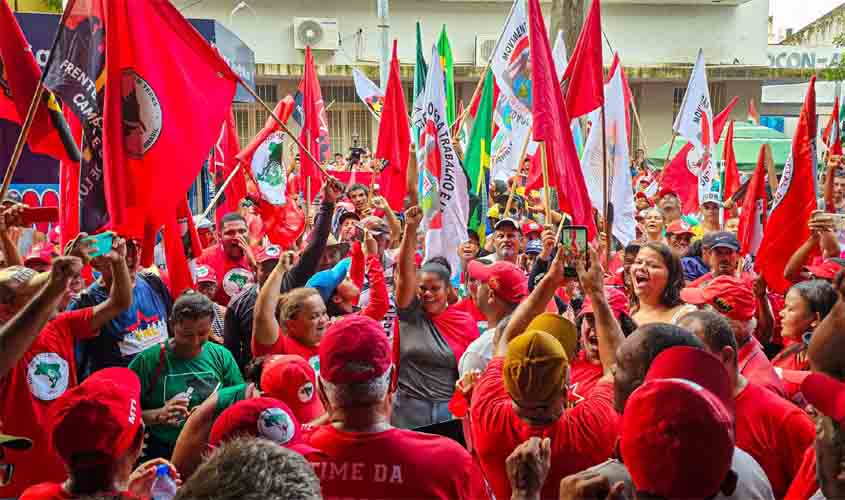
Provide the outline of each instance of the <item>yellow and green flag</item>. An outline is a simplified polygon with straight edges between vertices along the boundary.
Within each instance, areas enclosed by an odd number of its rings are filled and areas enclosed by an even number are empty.
[[[486,233],[486,220],[488,188],[488,182],[492,137],[493,119],[494,77],[492,71],[488,70],[485,74],[483,87],[464,158],[464,167],[470,183],[469,189],[471,210],[469,222],[469,229],[478,233],[482,244]]]
[[[446,30],[446,26],[444,24],[442,29],[437,45],[441,66],[443,69],[445,78],[446,114],[449,126],[455,123],[456,116],[454,84],[454,67],[451,46]]]

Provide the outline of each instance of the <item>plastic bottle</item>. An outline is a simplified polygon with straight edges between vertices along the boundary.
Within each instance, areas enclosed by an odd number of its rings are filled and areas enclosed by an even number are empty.
[[[170,467],[166,464],[161,464],[156,467],[156,477],[151,487],[150,496],[152,500],[172,500],[177,492],[177,488],[176,484],[170,475]]]

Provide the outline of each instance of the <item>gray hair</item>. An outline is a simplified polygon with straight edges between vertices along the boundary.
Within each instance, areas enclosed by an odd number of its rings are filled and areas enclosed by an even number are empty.
[[[374,404],[383,401],[387,396],[390,389],[391,377],[393,370],[392,365],[384,374],[365,382],[349,384],[335,384],[328,381],[321,377],[320,383],[324,389],[326,395],[332,406],[341,408],[351,406],[365,404]]]
[[[255,438],[240,438],[227,442],[215,451],[178,490],[174,500],[313,500],[322,498],[319,481],[311,466],[303,456],[268,440]]]

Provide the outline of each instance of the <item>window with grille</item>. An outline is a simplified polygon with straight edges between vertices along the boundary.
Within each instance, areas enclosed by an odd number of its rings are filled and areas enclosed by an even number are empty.
[[[250,126],[250,111],[247,109],[238,109],[237,104],[234,110],[234,116],[241,149],[246,146],[255,134],[255,128]]]
[[[366,147],[372,151],[373,147],[371,139],[372,133],[372,125],[373,119],[368,110],[347,110],[347,135],[350,140],[348,147],[356,146],[356,138],[358,147]]]
[[[671,119],[674,121],[675,118],[679,112],[683,103],[684,98],[686,90],[686,88],[680,87],[682,88],[676,87],[673,92],[673,111]]]
[[[256,92],[263,101],[267,103],[272,107],[277,103],[278,99],[278,87],[274,84],[261,84],[256,86]]]

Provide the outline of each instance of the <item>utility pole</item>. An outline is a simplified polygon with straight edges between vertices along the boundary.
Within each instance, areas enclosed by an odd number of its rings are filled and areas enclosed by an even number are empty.
[[[380,87],[385,92],[389,73],[390,58],[389,27],[389,0],[377,0],[377,12],[379,20],[379,28],[381,32],[380,77]]]
[[[582,28],[585,16],[585,0],[552,0],[551,15],[551,26],[549,32],[551,36],[556,36],[558,30],[563,30],[566,46],[569,51],[568,56],[571,56]]]

